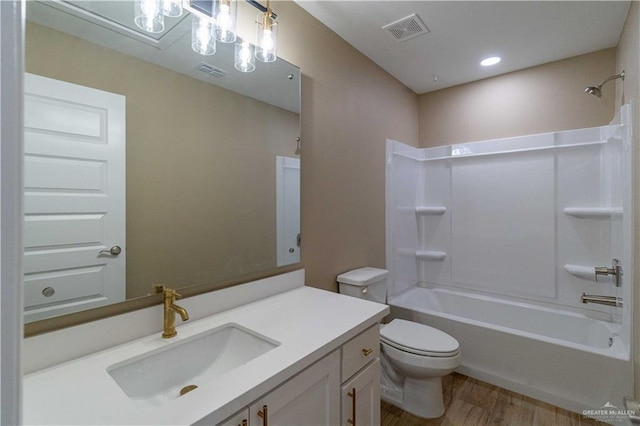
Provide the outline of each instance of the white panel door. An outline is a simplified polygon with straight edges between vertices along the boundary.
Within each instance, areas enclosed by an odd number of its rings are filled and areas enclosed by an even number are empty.
[[[25,320],[31,321],[92,308],[125,300],[125,97],[115,94],[30,74],[25,74],[25,208],[24,241],[25,247],[24,268]]]
[[[277,266],[289,265],[300,262],[300,160],[295,158],[276,156],[276,190],[277,210],[276,214],[277,218]]]

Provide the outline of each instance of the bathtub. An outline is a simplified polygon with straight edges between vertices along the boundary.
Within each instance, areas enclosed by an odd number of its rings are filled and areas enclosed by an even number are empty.
[[[622,397],[633,394],[633,374],[628,343],[618,333],[619,325],[580,314],[482,295],[447,289],[415,287],[398,295],[389,297],[392,316],[433,326],[455,337],[461,345],[462,366],[457,370],[461,373],[578,413],[599,408],[609,402],[623,408]]]

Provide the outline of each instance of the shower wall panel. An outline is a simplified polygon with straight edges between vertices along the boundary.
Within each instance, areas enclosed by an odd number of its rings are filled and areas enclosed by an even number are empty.
[[[623,287],[616,287],[612,277],[600,276],[596,283],[595,266],[611,266],[613,258],[620,259],[629,272],[633,266],[630,244],[632,209],[630,193],[630,128],[624,124],[631,111],[627,105],[621,112],[622,118],[608,126],[424,149],[413,148],[394,141],[387,143],[387,266],[392,275],[391,296],[401,294],[414,286],[429,287],[444,287],[523,300],[549,306],[561,306],[565,309],[619,322],[622,311],[619,307],[580,303],[581,293],[630,298],[630,273],[623,277]]]
[[[451,204],[452,226],[451,230],[452,284],[462,287],[521,296],[554,298],[556,294],[555,279],[555,242],[554,157],[545,152],[539,153],[523,153],[457,159],[452,166],[452,197]]]
[[[415,218],[416,197],[419,192],[418,187],[425,185],[420,164],[414,160],[413,156],[418,155],[418,150],[408,145],[388,143],[387,150],[387,205],[395,206],[391,209],[387,209],[386,245],[398,247],[393,256],[387,260],[387,267],[394,276],[396,292],[402,292],[417,285],[419,265],[415,262],[415,254],[419,247],[419,240],[418,228]],[[395,156],[393,152],[406,152],[408,156],[402,155]]]

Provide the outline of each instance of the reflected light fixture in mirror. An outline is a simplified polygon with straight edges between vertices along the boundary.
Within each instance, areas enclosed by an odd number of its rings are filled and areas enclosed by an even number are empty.
[[[255,54],[257,59],[263,62],[274,62],[277,57],[277,23],[273,16],[271,9],[269,7],[269,0],[267,0],[267,4],[266,11],[259,13],[256,21],[257,23],[257,37],[258,43],[256,47]]]
[[[152,33],[164,32],[163,16],[178,17],[183,13],[183,8],[192,13],[192,49],[196,52],[203,55],[213,55],[216,51],[216,40],[223,43],[236,43],[237,0],[184,0],[184,4],[178,0],[135,0],[136,11],[135,20],[136,25],[143,30]],[[266,7],[254,0],[245,0],[251,5],[260,10],[256,21],[257,27],[257,44],[253,54],[258,60],[268,63],[277,61],[277,16],[271,9],[267,0]],[[235,61],[235,68],[242,72],[252,72],[255,68],[255,62],[245,56],[251,50],[246,44],[246,40],[236,46]]]
[[[220,0],[215,3],[214,16],[215,21],[217,24],[214,28],[214,36],[216,40],[225,43],[231,43],[236,42],[237,2],[232,0]]]
[[[183,14],[182,0],[162,0],[162,15],[169,17],[179,17]]]
[[[161,10],[161,0],[135,0],[135,24],[140,28],[150,33],[160,33],[164,31],[164,16]]]
[[[255,58],[253,54],[253,46],[248,42],[238,38],[235,45],[235,56],[234,65],[235,69],[241,72],[251,72],[255,70]]]
[[[195,15],[192,15],[192,42],[191,47],[195,52],[206,56],[216,54],[216,41],[213,35],[213,24],[208,20]]]

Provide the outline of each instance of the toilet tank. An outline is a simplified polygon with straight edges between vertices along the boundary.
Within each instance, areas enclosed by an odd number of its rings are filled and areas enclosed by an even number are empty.
[[[339,285],[339,292],[346,295],[356,297],[381,303],[386,303],[386,297],[388,285],[388,279],[389,273],[387,270],[370,267],[364,267],[343,273],[336,278]]]

